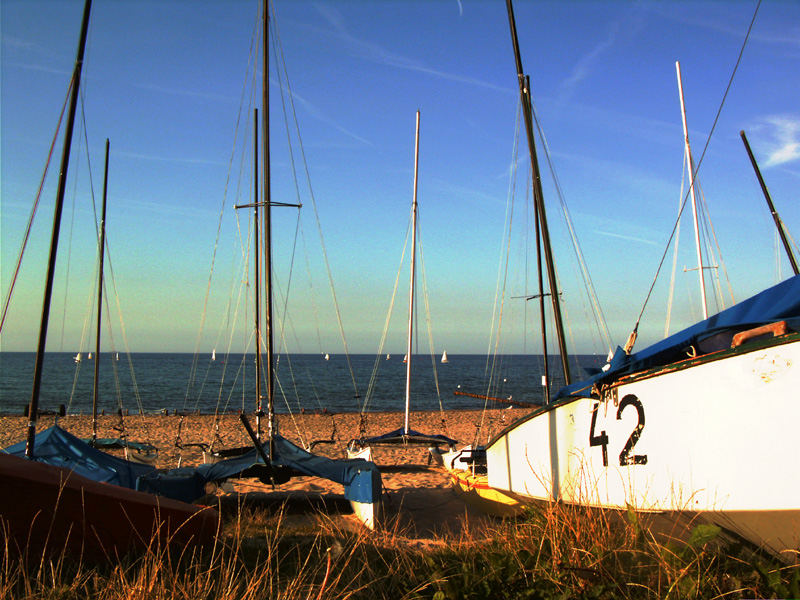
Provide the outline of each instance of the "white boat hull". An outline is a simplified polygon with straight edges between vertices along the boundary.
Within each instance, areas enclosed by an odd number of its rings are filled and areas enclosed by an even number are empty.
[[[563,401],[537,412],[503,432],[487,448],[488,485],[536,500],[557,500],[614,509],[634,508],[646,511],[695,513],[778,555],[800,548],[800,481],[794,472],[798,456],[797,435],[800,418],[800,340],[791,341],[749,351],[725,352],[721,358],[706,357],[622,379],[604,393],[603,401],[586,397]]]

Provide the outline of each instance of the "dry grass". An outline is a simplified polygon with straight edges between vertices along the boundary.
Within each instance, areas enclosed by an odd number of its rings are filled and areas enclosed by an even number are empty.
[[[551,504],[532,508],[524,517],[510,521],[498,521],[479,533],[438,540],[424,546],[409,542],[409,533],[397,519],[377,534],[346,526],[321,511],[298,524],[282,509],[253,509],[241,504],[223,511],[222,533],[215,545],[193,552],[156,545],[112,563],[94,564],[65,555],[20,560],[6,550],[0,569],[0,598],[39,599],[97,598],[102,599],[258,599],[433,598],[437,600],[464,598],[687,598],[800,597],[800,565],[786,566],[771,560],[744,545],[722,539],[716,527],[696,524],[688,541],[669,540],[644,529],[637,514],[621,515],[580,507]]]

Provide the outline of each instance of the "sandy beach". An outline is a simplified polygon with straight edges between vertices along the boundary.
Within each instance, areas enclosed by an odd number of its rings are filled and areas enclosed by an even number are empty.
[[[445,472],[430,464],[426,447],[375,447],[375,462],[381,467],[386,517],[395,533],[400,532],[412,542],[421,544],[442,543],[469,532],[473,536],[491,521],[467,505],[451,489]],[[128,440],[149,442],[158,448],[157,468],[171,468],[201,464],[203,447],[225,448],[249,444],[250,440],[237,415],[129,415],[120,424],[120,416],[98,416],[98,437],[119,437],[122,426]],[[337,520],[342,527],[358,527],[344,500],[341,486],[328,480],[311,477],[297,477],[274,489],[254,479],[240,480],[209,491],[218,496],[244,498],[256,504],[281,504],[304,505],[306,510],[292,511],[297,520],[320,518]],[[347,442],[362,435],[377,435],[403,426],[403,413],[368,413],[364,423],[358,413],[281,415],[277,417],[279,432],[303,448],[316,441],[313,452],[334,458],[344,458]],[[443,433],[463,444],[477,441],[482,442],[527,413],[528,409],[510,408],[479,411],[414,412],[410,417],[410,428],[426,433]],[[0,416],[0,448],[24,439],[27,420],[24,416]],[[58,417],[59,425],[79,437],[91,437],[91,418],[87,416]],[[51,414],[39,417],[37,431],[51,426],[57,418]]]

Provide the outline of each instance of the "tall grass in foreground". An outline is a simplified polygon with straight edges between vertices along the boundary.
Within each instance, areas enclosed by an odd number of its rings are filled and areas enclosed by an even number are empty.
[[[475,536],[429,544],[423,548],[407,538],[403,530],[393,525],[379,534],[345,528],[320,513],[311,524],[291,525],[282,512],[238,510],[235,517],[225,522],[219,543],[198,553],[154,545],[141,554],[107,564],[94,565],[65,556],[20,560],[6,551],[0,567],[0,598],[51,599],[85,598],[114,599],[316,599],[375,598],[398,599],[429,598],[437,600],[471,598],[800,598],[800,564],[786,566],[744,545],[726,540],[716,526],[696,525],[687,541],[660,538],[643,528],[635,512],[621,517],[581,507],[549,505],[533,509],[521,519],[497,523]]]

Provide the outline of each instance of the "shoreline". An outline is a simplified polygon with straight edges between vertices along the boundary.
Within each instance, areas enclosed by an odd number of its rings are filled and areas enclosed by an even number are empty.
[[[98,415],[97,436],[103,438],[120,438],[153,444],[160,452],[155,465],[160,468],[195,465],[202,463],[202,446],[220,448],[247,445],[252,443],[240,421],[238,411],[214,414],[194,413],[165,413],[127,415],[122,418],[117,414]],[[403,413],[380,411],[363,413],[353,412],[328,412],[316,411],[296,414],[283,413],[275,415],[279,433],[300,447],[307,447],[316,440],[315,453],[333,458],[343,458],[348,441],[359,437],[384,433],[403,426]],[[409,427],[427,433],[442,433],[462,444],[486,441],[519,418],[530,413],[530,409],[518,408],[480,410],[470,409],[452,409],[444,411],[414,411],[410,413]],[[69,414],[62,416],[41,413],[36,423],[38,432],[56,423],[77,437],[88,438],[92,432],[91,415]],[[410,457],[427,462],[427,447],[375,447],[376,462],[389,465],[401,464]],[[27,417],[21,415],[0,415],[0,449],[26,439]],[[251,424],[256,425],[251,414]]]

